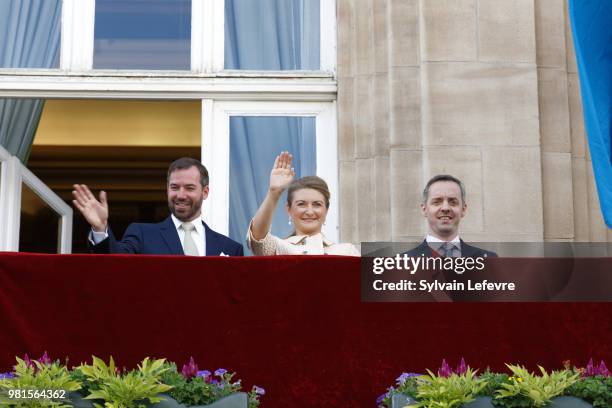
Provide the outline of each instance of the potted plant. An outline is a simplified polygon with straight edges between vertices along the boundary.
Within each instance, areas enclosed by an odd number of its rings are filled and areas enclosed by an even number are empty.
[[[46,352],[37,360],[31,360],[27,355],[22,359],[16,357],[17,363],[14,367],[15,372],[0,374],[0,405],[35,408],[42,407],[71,407],[68,397],[68,392],[79,390],[81,387],[79,382],[73,380],[66,366],[57,361],[51,361]]]
[[[468,367],[462,359],[456,370],[452,370],[444,359],[436,376],[428,369],[428,375],[420,375],[409,373],[402,374],[396,381],[396,387],[390,387],[386,393],[379,397],[377,403],[379,407],[402,408],[406,407],[449,408],[455,407],[472,408],[607,408],[612,407],[612,378],[603,361],[597,367],[591,360],[586,368],[570,368],[568,363],[564,370],[549,373],[543,368],[539,366],[539,373],[535,374],[519,365],[507,365],[511,375],[503,373],[494,373],[488,370],[478,376]]]
[[[179,374],[175,364],[167,364],[167,369],[162,376],[163,382],[173,387],[168,393],[169,399],[156,405],[155,408],[194,407],[225,408],[256,408],[260,405],[259,397],[265,394],[265,389],[254,385],[249,393],[242,392],[241,380],[232,380],[236,373],[231,373],[221,367],[212,373],[207,370],[200,370],[192,357],[189,362],[183,366]],[[177,405],[171,405],[174,400]]]
[[[52,362],[45,353],[39,360],[30,360],[27,355],[22,359],[18,358],[13,372],[0,374],[0,404],[15,407],[30,407],[123,408],[184,408],[188,407],[225,408],[257,408],[260,403],[260,397],[266,393],[263,388],[254,385],[249,393],[241,392],[241,380],[232,380],[236,373],[230,373],[224,369],[217,369],[214,374],[206,370],[199,371],[192,357],[179,374],[174,363],[169,363],[162,359],[153,359],[146,358],[133,370],[119,370],[111,356],[108,363],[94,356],[90,365],[83,364],[70,370],[58,361]]]

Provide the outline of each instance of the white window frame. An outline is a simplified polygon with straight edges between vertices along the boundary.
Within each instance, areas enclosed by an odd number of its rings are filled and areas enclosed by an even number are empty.
[[[93,70],[93,55],[95,8],[95,0],[62,0],[62,32],[60,56],[60,69],[0,69],[0,97],[8,98],[178,100],[202,100],[202,161],[211,167],[211,199],[205,201],[205,208],[222,215],[220,222],[217,216],[211,217],[211,225],[226,233],[229,228],[229,191],[219,196],[216,187],[227,188],[228,167],[221,163],[212,163],[206,155],[209,151],[206,146],[223,146],[221,141],[209,142],[212,137],[229,138],[229,112],[244,116],[316,116],[317,173],[327,181],[332,192],[332,200],[324,232],[331,240],[338,241],[338,175],[336,103],[337,95],[336,66],[336,0],[320,0],[320,71],[270,71],[224,70],[224,16],[225,0],[192,0],[191,71]]]
[[[290,116],[315,117],[316,137],[316,161],[317,175],[325,179],[332,193],[331,201],[323,231],[328,238],[337,242],[339,237],[338,172],[336,114],[336,102],[296,102],[274,101],[261,102],[255,101],[216,101],[208,99],[202,101],[202,161],[211,174],[209,198],[203,203],[203,217],[212,228],[227,236],[229,229],[229,185],[231,181],[229,177],[230,137],[230,117],[235,116]]]
[[[9,154],[5,149],[0,146],[0,160],[2,168],[0,183],[0,221],[3,226],[3,230],[0,234],[0,251],[19,251],[20,216],[21,212],[22,182],[26,185],[45,203],[60,216],[58,236],[59,254],[71,253],[72,247],[72,231],[73,211],[65,202],[22,164],[18,158]]]
[[[224,40],[225,0],[192,0],[191,21],[191,71],[171,71],[178,75],[211,74],[224,72]],[[76,72],[80,73],[92,70],[93,64],[95,9],[95,0],[62,0],[62,31],[60,69],[69,72]],[[336,0],[320,0],[320,68],[314,72],[321,72],[335,76],[336,70]],[[100,71],[121,73],[125,70],[98,70]]]

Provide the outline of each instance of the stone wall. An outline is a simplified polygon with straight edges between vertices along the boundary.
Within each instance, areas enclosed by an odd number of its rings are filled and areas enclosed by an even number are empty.
[[[606,228],[600,213],[584,131],[578,81],[565,0],[338,0],[338,95],[341,219],[341,239],[352,242],[420,240],[427,229],[419,208],[421,191],[428,178],[439,173],[450,173],[463,180],[467,189],[468,212],[461,226],[462,236],[472,241],[540,241],[545,240],[612,241],[612,231]]]

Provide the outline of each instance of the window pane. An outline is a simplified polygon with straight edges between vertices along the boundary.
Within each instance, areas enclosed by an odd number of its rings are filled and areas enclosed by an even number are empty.
[[[59,68],[61,0],[1,0],[0,5],[0,53],[0,68]]]
[[[19,246],[19,252],[59,253],[58,242],[60,227],[60,216],[53,210],[23,182],[22,187],[21,212]]]
[[[229,237],[244,244],[248,225],[267,192],[270,172],[277,154],[285,150],[293,155],[293,164],[297,178],[316,174],[316,138],[314,117],[230,117],[230,192]],[[272,234],[282,237],[290,235],[292,228],[288,223],[288,217],[284,209],[286,198],[286,192],[281,198],[272,222]]]
[[[225,0],[225,69],[262,70],[318,70],[320,66],[320,21],[319,0]]]
[[[95,25],[93,67],[98,69],[190,70],[191,0],[97,0],[95,8]]]

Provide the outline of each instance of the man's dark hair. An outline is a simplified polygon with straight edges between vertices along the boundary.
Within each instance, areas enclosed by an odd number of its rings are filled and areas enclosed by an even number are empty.
[[[167,176],[167,181],[169,184],[170,176],[174,171],[179,170],[188,169],[192,167],[196,167],[200,174],[200,183],[203,188],[209,184],[209,177],[208,172],[204,165],[198,160],[188,157],[183,157],[178,159],[171,163],[168,169]]]
[[[462,203],[465,204],[465,188],[462,182],[458,179],[450,175],[443,174],[441,175],[437,175],[431,178],[427,183],[423,191],[422,196],[422,202],[425,203],[427,202],[429,192],[431,185],[437,182],[442,181],[448,181],[456,183],[460,187]]]

